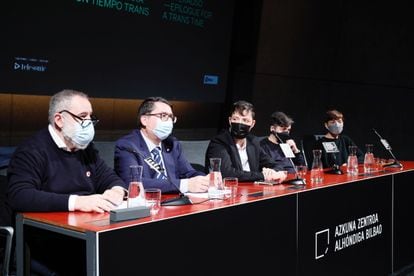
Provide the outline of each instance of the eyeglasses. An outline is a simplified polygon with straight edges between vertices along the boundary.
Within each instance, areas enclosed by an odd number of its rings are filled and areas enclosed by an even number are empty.
[[[92,115],[91,114],[91,118],[87,119],[88,118],[83,118],[76,115],[67,110],[63,110],[57,113],[61,113],[65,112],[72,116],[75,120],[76,121],[80,124],[82,128],[86,128],[88,126],[92,123],[95,126],[99,121],[99,120],[96,116]]]
[[[151,116],[155,116],[161,119],[161,121],[169,121],[167,120],[171,119],[173,123],[176,123],[177,119],[177,117],[172,114],[166,113],[156,113],[152,114],[146,114],[144,115]]]

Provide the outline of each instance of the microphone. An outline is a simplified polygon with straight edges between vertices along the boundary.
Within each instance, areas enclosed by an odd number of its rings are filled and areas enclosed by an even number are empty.
[[[386,150],[388,150],[394,161],[393,163],[383,165],[383,167],[400,168],[404,167],[403,166],[397,159],[394,155],[392,151],[391,147],[387,141],[387,140],[382,138],[380,134],[373,128],[374,133],[378,136],[382,144]]]
[[[301,142],[301,151],[303,155],[304,161],[306,167],[309,168],[309,167],[306,154],[305,155],[305,151],[303,139],[299,142]]]
[[[164,176],[170,181],[177,190],[180,196],[176,197],[167,199],[161,201],[161,205],[164,206],[175,206],[188,205],[192,204],[192,202],[189,198],[189,197],[185,195],[180,191],[179,187],[176,186],[164,172],[164,168],[162,168],[160,164],[153,160],[151,156],[145,157],[145,155],[140,152],[130,148],[124,147],[120,148],[123,149],[131,153],[138,159],[142,158],[147,165],[158,173],[163,175]]]
[[[284,184],[300,185],[304,185],[306,184],[306,180],[302,178],[300,178],[296,167],[294,163],[291,158],[285,156],[290,162],[295,172],[295,177],[296,178],[283,181]],[[277,139],[278,139],[280,143],[284,143],[282,139],[278,136],[277,132],[273,132],[273,133]]]
[[[344,173],[340,170],[338,163],[337,165],[337,159],[335,153],[339,152],[339,151],[335,143],[336,142],[322,142],[322,144],[324,148],[327,153],[331,153],[333,157],[334,163],[331,169],[331,170],[326,171],[326,173],[331,174],[336,174],[340,175]]]

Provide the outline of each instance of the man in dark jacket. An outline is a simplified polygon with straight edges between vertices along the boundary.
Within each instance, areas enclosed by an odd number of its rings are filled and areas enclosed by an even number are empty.
[[[261,149],[260,145],[259,138],[251,134],[250,131],[254,126],[255,122],[254,117],[254,108],[251,103],[244,101],[236,101],[233,105],[229,118],[230,129],[223,131],[211,140],[206,152],[205,167],[209,169],[210,163],[210,158],[221,158],[221,169],[222,177],[238,177],[239,181],[272,181],[281,182],[286,179],[286,172],[280,171],[275,162]]]

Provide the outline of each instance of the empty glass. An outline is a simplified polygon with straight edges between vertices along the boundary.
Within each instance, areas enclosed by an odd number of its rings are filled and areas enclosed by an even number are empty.
[[[224,187],[226,191],[226,197],[236,197],[237,193],[238,182],[238,178],[236,177],[227,177],[223,179]]]
[[[160,209],[161,205],[161,190],[158,188],[147,188],[149,189],[145,189],[145,194],[146,206],[150,208],[150,211],[151,215],[156,215]]]
[[[297,173],[297,177],[300,178],[304,179],[306,176],[307,170],[307,166],[305,165],[297,165],[296,168]]]

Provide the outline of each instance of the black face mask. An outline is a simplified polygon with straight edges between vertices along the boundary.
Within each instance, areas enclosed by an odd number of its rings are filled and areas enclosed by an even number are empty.
[[[284,132],[276,133],[275,131],[271,132],[274,134],[272,135],[275,135],[275,136],[280,138],[284,144],[287,140],[291,139],[289,132]],[[277,134],[277,136],[276,135]]]
[[[250,126],[248,125],[243,124],[239,123],[231,123],[230,132],[232,137],[239,139],[243,139],[244,138],[249,134],[250,130]]]

